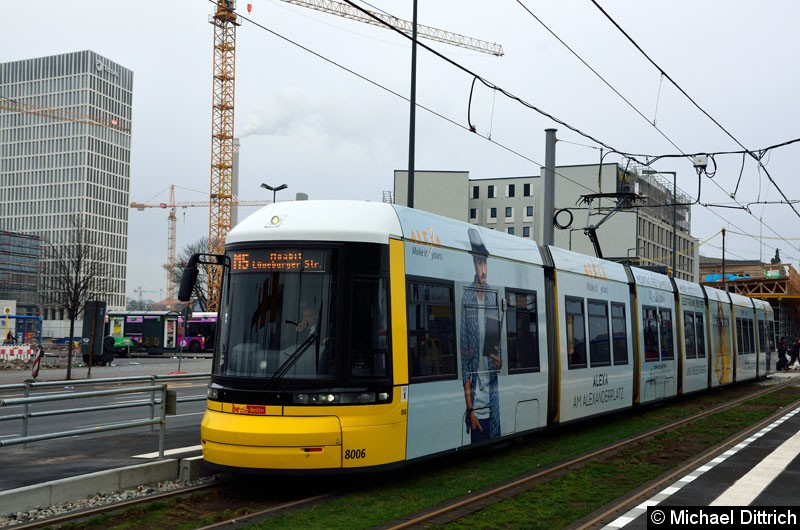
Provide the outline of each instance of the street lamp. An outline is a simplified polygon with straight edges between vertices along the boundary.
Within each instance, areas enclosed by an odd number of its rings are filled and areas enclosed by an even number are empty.
[[[674,277],[676,269],[677,240],[676,229],[677,225],[676,210],[677,203],[676,182],[676,172],[649,170],[644,170],[642,174],[658,174],[673,175],[673,185],[672,208],[673,212],[672,229],[673,227],[672,236],[672,276]]]
[[[273,191],[273,203],[275,203],[276,199],[276,192],[287,188],[289,186],[286,184],[282,184],[276,187],[273,187],[265,183],[261,183],[261,187],[271,191]]]

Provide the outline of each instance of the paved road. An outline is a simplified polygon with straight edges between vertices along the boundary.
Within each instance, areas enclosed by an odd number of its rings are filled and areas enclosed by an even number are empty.
[[[142,432],[120,431],[32,443],[26,446],[17,445],[0,448],[0,491],[6,490],[92,472],[143,463],[154,458],[153,453],[158,451],[158,430],[151,432],[146,428],[139,428]],[[90,379],[88,367],[76,367],[72,369],[72,380],[111,378],[148,375],[165,375],[178,370],[178,360],[169,358],[134,358],[115,360],[112,366],[92,366]],[[166,450],[193,448],[184,452],[169,455],[175,457],[201,453],[197,447],[200,439],[199,428],[201,413],[195,412],[188,417],[169,416],[165,445]],[[30,369],[20,370],[3,369],[0,364],[0,385],[21,383],[31,379]],[[211,359],[181,359],[181,372],[192,373],[208,373],[211,369]],[[64,386],[72,386],[66,379],[66,368],[45,368],[40,371],[37,381],[49,382],[64,381]],[[195,408],[202,408],[201,403],[190,404]],[[178,405],[181,416],[182,405]],[[147,458],[140,455],[150,454]]]

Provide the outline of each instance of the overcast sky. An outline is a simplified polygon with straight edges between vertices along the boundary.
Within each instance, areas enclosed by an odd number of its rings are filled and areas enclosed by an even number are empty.
[[[473,73],[616,150],[649,156],[743,151],[737,141],[753,152],[800,137],[799,3],[793,0],[767,0],[758,3],[726,0],[684,1],[596,0],[645,53],[735,140],[699,110],[634,47],[591,0],[419,0],[418,23],[503,45],[505,55],[500,58],[438,43],[424,42]],[[408,98],[410,83],[410,43],[393,32],[275,0],[253,0],[249,15],[246,0],[238,1],[237,11],[270,31],[244,20],[237,33],[235,135],[241,139],[239,196],[243,201],[272,199],[261,183],[289,185],[277,198],[286,200],[303,191],[313,199],[345,198],[381,201],[383,191],[393,190],[393,170],[407,168],[409,103],[392,92]],[[177,185],[176,201],[207,201],[210,171],[213,28],[208,22],[214,4],[205,0],[140,1],[124,0],[26,0],[15,4],[0,34],[0,62],[90,49],[134,71],[131,183],[131,201],[168,202],[169,184]],[[544,160],[544,129],[557,128],[556,165],[596,164],[602,155],[597,143],[503,95],[476,83],[470,117],[478,135],[466,131],[472,76],[420,48],[418,55],[418,103],[438,113],[417,110],[416,170],[468,170],[472,179],[538,175]],[[659,171],[676,171],[678,187],[698,201],[693,208],[692,234],[702,242],[701,255],[721,257],[721,228],[726,227],[726,258],[769,260],[780,247],[783,259],[797,266],[800,259],[800,207],[775,202],[800,199],[798,172],[800,142],[769,151],[761,160],[768,174],[748,155],[717,155],[715,177],[699,179],[687,158],[662,158],[652,166]],[[130,211],[127,293],[143,286],[145,299],[164,296],[167,237],[166,210]],[[208,209],[195,207],[178,212],[177,251],[208,233]],[[371,0],[373,7],[410,21],[412,0]],[[304,47],[386,88],[381,88],[299,47]],[[608,155],[603,161],[625,163],[620,155]],[[744,209],[720,208],[767,201]],[[240,217],[255,210],[242,208]]]

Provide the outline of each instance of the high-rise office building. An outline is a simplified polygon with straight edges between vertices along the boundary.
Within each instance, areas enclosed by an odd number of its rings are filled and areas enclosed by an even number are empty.
[[[110,309],[123,309],[125,305],[133,72],[94,52],[89,50],[0,64],[0,230],[41,236],[43,248],[66,245],[77,229],[84,233],[84,243],[103,251],[105,265],[100,273],[105,299]],[[44,320],[63,320],[65,316],[49,293],[53,288],[54,264],[43,251],[41,297]]]

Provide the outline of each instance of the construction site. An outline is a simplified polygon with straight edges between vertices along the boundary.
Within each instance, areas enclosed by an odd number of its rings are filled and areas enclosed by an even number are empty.
[[[777,336],[793,340],[800,337],[800,275],[791,264],[779,262],[780,256],[776,256],[778,263],[764,263],[757,261],[726,260],[718,258],[701,257],[699,283],[741,295],[768,301],[774,310],[775,323]]]

